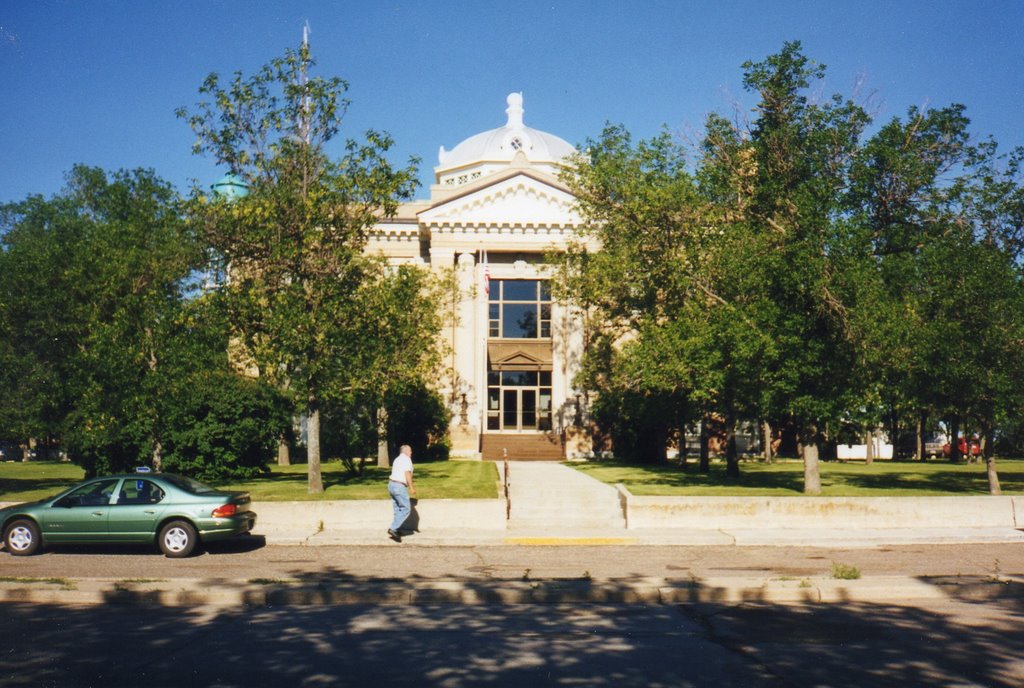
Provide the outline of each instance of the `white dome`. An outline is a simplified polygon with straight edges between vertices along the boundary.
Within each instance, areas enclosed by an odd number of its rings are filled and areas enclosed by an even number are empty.
[[[442,145],[439,152],[439,165],[435,170],[439,175],[444,171],[484,162],[511,162],[518,152],[522,152],[528,161],[536,163],[559,163],[576,152],[572,145],[557,136],[525,126],[523,120],[522,93],[512,93],[507,98],[507,122],[504,126],[477,134],[466,139],[447,152]]]

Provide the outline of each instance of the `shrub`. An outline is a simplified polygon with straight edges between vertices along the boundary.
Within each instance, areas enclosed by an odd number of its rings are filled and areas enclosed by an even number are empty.
[[[262,382],[230,373],[199,376],[184,391],[185,396],[174,406],[172,415],[168,418],[162,469],[209,481],[250,478],[268,472],[267,464],[275,452],[277,441],[290,427],[289,407],[280,393]]]

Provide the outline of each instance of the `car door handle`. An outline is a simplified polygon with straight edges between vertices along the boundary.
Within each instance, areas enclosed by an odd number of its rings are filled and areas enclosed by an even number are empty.
[[[145,510],[144,513],[148,515],[153,515],[155,514],[155,510]]]
[[[92,515],[97,516],[104,516],[105,514],[106,513],[101,511],[99,512],[92,512]]]

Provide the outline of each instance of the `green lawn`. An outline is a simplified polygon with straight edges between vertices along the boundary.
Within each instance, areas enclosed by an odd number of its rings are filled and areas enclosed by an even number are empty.
[[[675,463],[656,466],[641,466],[614,462],[572,463],[573,467],[609,484],[623,483],[634,495],[661,496],[726,496],[801,495],[803,488],[803,464],[797,461],[778,462],[771,464],[760,462],[741,462],[741,476],[737,481],[726,477],[724,463],[714,462],[708,475],[699,473],[695,461],[690,461],[682,471]],[[876,461],[870,466],[857,462],[821,462],[822,494],[828,496],[925,496],[980,495],[989,493],[985,464],[954,464],[942,461],[915,462]],[[1024,494],[1024,460],[1002,460],[996,462],[1003,494]]]
[[[249,491],[254,501],[285,501],[319,499],[332,500],[365,499],[388,499],[387,482],[390,469],[367,467],[363,476],[353,476],[338,462],[322,463],[322,475],[325,489],[323,495],[312,496],[307,493],[307,468],[305,464],[282,467],[272,466],[271,477],[244,482],[235,482],[218,485],[219,489]],[[494,462],[442,461],[415,464],[414,483],[417,488],[417,497],[423,499],[466,498],[497,498],[498,473]]]
[[[387,499],[387,470],[368,466],[363,476],[351,476],[338,461],[323,463],[322,470],[325,492],[321,495],[309,495],[306,490],[306,464],[281,467],[273,465],[271,476],[250,481],[216,484],[219,489],[249,491],[255,501],[334,500],[359,499]],[[419,499],[460,498],[497,498],[497,472],[494,462],[451,461],[418,463],[415,468],[415,481]],[[18,502],[42,499],[82,479],[83,469],[68,463],[36,462],[2,462],[0,466],[0,502]]]
[[[742,462],[739,481],[727,479],[724,463],[714,462],[708,475],[700,474],[692,460],[683,471],[673,464],[642,466],[612,462],[578,463],[568,464],[608,484],[623,483],[636,495],[698,495],[719,496],[802,495],[802,464],[794,461],[778,462],[770,465],[759,462]],[[944,461],[914,462],[877,461],[870,467],[861,462],[821,462],[823,494],[830,496],[919,496],[987,494],[988,490],[984,464],[952,464]],[[271,476],[250,481],[219,484],[220,489],[249,491],[255,501],[386,499],[387,470],[369,466],[362,477],[351,476],[338,461],[323,463],[324,494],[315,496],[306,493],[306,466],[302,464],[285,467],[272,466]],[[416,464],[418,496],[424,499],[497,497],[497,470],[492,462],[452,461]],[[44,498],[82,479],[83,471],[73,464],[42,462],[0,462],[0,502],[19,502]],[[1024,460],[1002,460],[997,463],[1004,494],[1024,494]]]
[[[84,471],[79,467],[69,463],[47,462],[0,462],[0,501],[12,502],[35,501],[56,493],[68,486],[83,479]]]

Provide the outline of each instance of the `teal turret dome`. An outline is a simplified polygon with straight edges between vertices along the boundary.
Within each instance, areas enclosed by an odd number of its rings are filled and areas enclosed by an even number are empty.
[[[249,187],[240,176],[233,173],[228,173],[210,187],[216,196],[229,200],[233,200],[247,196],[249,192]]]

